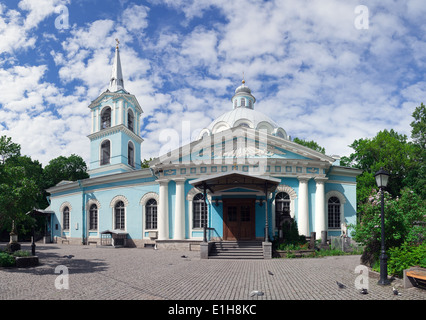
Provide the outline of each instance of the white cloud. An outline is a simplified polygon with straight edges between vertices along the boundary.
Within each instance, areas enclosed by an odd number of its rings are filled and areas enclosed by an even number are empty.
[[[23,0],[19,5],[20,12],[0,4],[0,51],[10,53],[0,63],[4,68],[0,70],[0,118],[0,129],[17,137],[25,149],[44,159],[64,153],[79,153],[87,160],[89,151],[87,135],[89,126],[88,104],[107,88],[115,46],[115,38],[119,38],[125,88],[137,97],[144,111],[142,158],[157,156],[162,144],[159,139],[163,129],[170,128],[180,132],[183,120],[189,120],[193,133],[205,126],[232,107],[230,100],[244,73],[246,82],[257,99],[255,108],[270,116],[292,136],[317,141],[329,153],[345,155],[351,151],[347,146],[356,139],[373,136],[383,128],[391,128],[409,135],[411,113],[424,99],[426,92],[423,76],[426,61],[423,17],[426,9],[421,0],[392,1],[385,6],[376,0],[367,2],[370,24],[368,30],[357,30],[353,23],[357,15],[354,10],[360,1],[267,1],[253,0],[217,1],[150,0],[150,8],[130,3],[122,9],[83,24],[75,24],[66,33],[56,34],[43,31],[45,43],[61,41],[61,46],[47,47],[58,70],[45,63],[25,65],[11,53],[33,49],[40,36],[37,32],[40,22],[52,15],[55,6],[73,3],[57,0],[43,0],[38,8],[35,1]],[[40,136],[45,139],[36,146],[27,142],[28,135],[19,131],[26,126],[33,135],[47,121],[55,124]],[[163,5],[179,13],[168,21],[157,15]],[[55,84],[46,77],[54,72],[61,82]],[[18,111],[29,111],[28,118],[18,115]],[[55,112],[47,113],[51,105]]]

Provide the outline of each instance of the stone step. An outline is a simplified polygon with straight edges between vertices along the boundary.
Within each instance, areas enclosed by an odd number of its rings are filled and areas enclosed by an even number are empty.
[[[209,259],[263,259],[263,249],[261,241],[224,241],[220,242],[216,242],[213,244],[209,254]]]

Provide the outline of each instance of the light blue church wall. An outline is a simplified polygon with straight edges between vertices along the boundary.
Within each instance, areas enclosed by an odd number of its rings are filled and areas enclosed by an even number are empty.
[[[74,190],[65,194],[51,194],[51,207],[55,214],[52,221],[53,236],[60,237],[63,235],[73,238],[82,238],[84,233],[90,236],[96,237],[100,237],[100,232],[106,230],[112,230],[114,227],[113,212],[113,205],[116,203],[111,203],[115,196],[122,196],[126,199],[128,203],[125,208],[125,225],[130,239],[143,239],[143,226],[144,220],[142,208],[140,201],[143,196],[149,192],[154,192],[158,194],[159,190],[158,184],[154,181],[154,177],[153,178],[138,179],[121,182],[105,184],[93,186],[84,189],[84,200],[81,189]],[[88,231],[87,220],[88,213],[86,209],[86,204],[91,199],[96,199],[100,204],[98,211],[98,231]],[[60,208],[64,202],[70,203],[70,227],[69,231],[61,233],[62,229],[62,214]],[[55,224],[58,224],[58,230],[56,230]]]
[[[81,237],[82,233],[81,216],[81,212],[83,200],[81,191],[77,190],[73,190],[75,191],[67,193],[57,197],[51,197],[51,201],[50,208],[55,211],[55,215],[52,215],[52,230],[53,236],[60,237],[64,235],[68,237]],[[69,230],[62,232],[62,215],[60,211],[61,205],[65,204],[69,207],[70,211],[70,226]]]
[[[349,184],[341,183],[329,183],[331,182],[325,184],[325,194],[331,191],[337,191],[341,193],[345,197],[346,201],[343,206],[345,223],[348,225],[351,224],[356,224],[356,214],[357,210],[356,201],[356,186],[355,184],[356,178],[348,177],[343,177],[339,176],[337,180],[342,181],[353,182]],[[341,232],[340,231],[333,231],[329,230],[329,236],[340,236]],[[352,230],[348,230],[350,236]]]

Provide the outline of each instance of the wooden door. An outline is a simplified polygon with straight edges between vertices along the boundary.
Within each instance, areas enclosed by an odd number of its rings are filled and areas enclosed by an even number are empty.
[[[255,199],[230,199],[223,201],[224,205],[224,222],[223,226],[224,234],[224,240],[253,240],[255,237]]]

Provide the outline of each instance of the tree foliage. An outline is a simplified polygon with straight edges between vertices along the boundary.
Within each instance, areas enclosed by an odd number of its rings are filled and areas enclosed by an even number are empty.
[[[370,192],[376,185],[374,174],[382,167],[390,173],[390,177],[387,189],[393,196],[399,195],[402,188],[408,186],[410,174],[416,167],[416,148],[412,143],[408,143],[406,135],[399,134],[392,129],[390,131],[386,130],[380,131],[373,139],[363,138],[356,140],[349,146],[356,151],[348,157],[342,157],[341,161],[342,165],[351,166],[357,168],[362,169],[363,173],[357,177],[357,200],[358,204],[364,202]]]
[[[401,191],[401,196],[392,197],[387,191],[384,195],[385,241],[386,248],[400,247],[403,243],[410,243],[414,244],[422,242],[426,237],[426,228],[420,224],[425,223],[426,211],[426,201],[409,188],[406,188]],[[355,225],[349,226],[355,230],[352,234],[353,239],[366,247],[364,262],[371,265],[378,257],[381,239],[381,193],[373,190],[366,202],[360,205],[359,210],[361,213],[360,222]]]
[[[312,149],[319,152],[323,154],[325,154],[325,148],[321,147],[318,143],[312,140],[313,141],[302,140],[304,139],[294,138],[293,141],[294,142]]]
[[[45,209],[48,205],[45,189],[53,186],[63,180],[75,180],[88,178],[86,162],[80,157],[75,155],[67,157],[61,156],[51,160],[49,164],[43,169],[41,164],[37,160],[33,160],[27,156],[21,156],[20,151],[20,145],[12,142],[11,138],[2,135],[0,138],[0,231],[11,229],[12,221],[14,220],[19,232],[25,232],[29,230],[28,226],[35,222],[25,214],[34,208]]]
[[[43,173],[43,177],[45,188],[51,187],[64,180],[71,181],[75,181],[83,179],[89,178],[87,171],[87,166],[84,160],[80,156],[72,154],[68,157],[60,156],[51,160],[48,165],[45,166]]]

